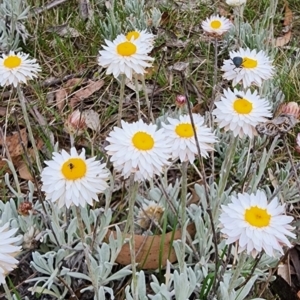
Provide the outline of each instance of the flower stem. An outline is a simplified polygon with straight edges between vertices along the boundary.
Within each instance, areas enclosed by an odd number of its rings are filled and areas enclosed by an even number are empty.
[[[179,259],[180,270],[183,270],[184,266],[185,248],[186,240],[186,236],[184,228],[186,221],[186,208],[187,188],[187,175],[188,161],[184,161],[186,162],[182,162],[182,171],[181,194],[181,228],[182,226],[181,235],[181,241],[182,251],[180,261]]]
[[[74,139],[74,134],[70,133],[70,141],[71,147],[74,147],[75,137]]]
[[[138,186],[138,182],[134,182],[134,174],[131,174],[130,179],[129,201],[129,211],[128,216],[129,232],[130,238],[129,242],[131,259],[132,270],[132,274],[133,290],[132,292],[134,300],[138,300],[137,284],[136,263],[136,258],[135,241],[134,220],[134,210],[135,202],[137,195]]]
[[[138,76],[134,75],[134,82],[135,86],[136,98],[137,102],[138,114],[138,119],[141,119],[141,109],[140,104],[139,89],[137,77]]]
[[[117,124],[120,128],[121,127],[121,123],[122,115],[123,106],[125,90],[125,81],[126,77],[125,74],[122,74],[121,77],[120,95],[119,103],[118,114],[118,120]]]
[[[228,290],[228,295],[230,296],[236,284],[236,282],[242,270],[246,260],[247,255],[245,250],[240,254],[239,259],[238,264],[237,264],[235,269],[233,275],[230,280]]]
[[[210,113],[210,127],[212,127],[213,123],[213,119],[211,113],[214,106],[215,99],[217,87],[217,83],[218,67],[218,40],[216,37],[214,40],[214,66],[213,81],[213,85],[212,94],[209,111]]]
[[[3,287],[5,291],[6,296],[8,300],[13,300],[11,293],[7,285],[8,284],[3,284]]]
[[[220,202],[223,193],[226,187],[227,182],[230,172],[231,167],[233,162],[235,152],[237,143],[238,141],[238,137],[233,137],[235,136],[231,135],[231,139],[229,144],[225,155],[225,159],[222,164],[222,166],[220,172],[220,177],[218,187],[217,196],[217,198]],[[219,202],[213,209],[213,217],[215,220],[217,210],[219,209]]]
[[[150,105],[150,101],[148,95],[146,86],[145,79],[144,75],[142,75],[142,85],[144,92],[145,99],[148,110],[148,116],[150,116],[151,122],[155,123],[154,122],[154,118]]]
[[[39,151],[38,151],[31,127],[26,107],[26,102],[22,91],[19,85],[17,85],[17,91],[19,98],[25,123],[28,131],[29,139],[32,145],[36,159],[37,166],[40,173],[41,173],[42,169],[42,167],[39,156]]]
[[[80,208],[77,206],[75,207],[76,213],[78,226],[81,240],[84,251],[86,261],[89,274],[94,290],[96,297],[97,300],[100,300],[98,294],[98,289],[97,278],[94,277],[94,273],[91,266],[91,262],[88,249],[85,244],[85,233],[83,220],[82,220]]]

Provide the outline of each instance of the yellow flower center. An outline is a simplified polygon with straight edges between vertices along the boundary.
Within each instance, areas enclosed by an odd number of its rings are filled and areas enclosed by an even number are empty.
[[[271,215],[269,214],[268,213],[266,209],[262,209],[256,206],[255,206],[248,209],[246,209],[245,216],[245,221],[249,223],[251,225],[260,228],[268,226],[270,223]]]
[[[184,138],[190,138],[194,136],[194,134],[192,124],[188,123],[182,123],[178,125],[177,125],[175,129],[175,131],[179,137]]]
[[[18,56],[8,56],[4,61],[4,63],[3,61],[5,67],[11,69],[15,68],[20,66],[22,61]]]
[[[221,27],[222,23],[218,20],[213,20],[210,24],[213,29],[219,29]]]
[[[243,98],[238,98],[234,100],[233,106],[234,110],[239,114],[248,114],[252,111],[253,107],[252,103],[247,100]]]
[[[250,58],[245,57],[243,58],[243,62],[242,64],[243,68],[256,68],[258,63],[256,62],[258,61]]]
[[[136,47],[132,42],[128,41],[121,43],[117,46],[117,52],[119,55],[126,56],[130,56],[136,53],[137,48]]]
[[[140,34],[139,32],[135,31],[130,31],[132,32],[128,32],[126,36],[127,40],[130,41],[133,36],[134,40],[139,38]]]
[[[139,150],[144,150],[142,151],[150,150],[152,149],[154,145],[154,141],[153,137],[149,134],[145,132],[139,132],[135,133],[132,139],[132,142],[135,148],[136,148]]]
[[[79,158],[71,158],[63,164],[61,171],[65,178],[69,180],[74,180],[79,179],[85,176],[87,170],[87,166],[85,161],[83,159]]]

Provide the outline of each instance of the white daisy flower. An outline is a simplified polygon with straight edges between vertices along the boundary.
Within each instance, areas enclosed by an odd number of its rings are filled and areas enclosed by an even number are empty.
[[[19,261],[18,260],[14,258],[21,250],[21,246],[15,246],[14,244],[22,239],[22,236],[13,237],[14,235],[18,230],[16,228],[8,230],[10,226],[8,221],[8,223],[7,223],[0,227],[0,284],[5,284],[5,278],[6,274],[7,274],[15,268]]]
[[[275,251],[279,251],[283,255],[282,245],[292,246],[286,236],[293,238],[296,238],[295,234],[291,232],[294,228],[288,224],[293,220],[293,217],[284,215],[285,212],[284,205],[279,205],[277,198],[274,198],[269,204],[267,201],[267,197],[263,191],[258,190],[255,194],[238,194],[237,197],[231,197],[232,203],[226,205],[222,205],[222,212],[219,219],[223,227],[220,231],[228,236],[226,244],[230,244],[238,241],[239,247],[239,253],[245,250],[254,257],[263,250],[270,256],[274,256]]]
[[[79,156],[74,146],[71,149],[71,154],[69,154],[64,150],[60,153],[54,152],[52,161],[44,161],[48,165],[43,170],[41,174],[42,185],[42,189],[46,194],[46,199],[54,202],[58,201],[58,207],[60,208],[65,205],[68,209],[72,205],[84,207],[86,203],[93,205],[93,200],[98,201],[97,194],[105,191],[108,187],[107,181],[109,177],[109,173],[105,168],[105,164],[100,164],[100,162],[95,160],[96,157],[85,159],[85,150],[84,148]]]
[[[245,92],[239,91],[235,88],[233,92],[229,89],[224,91],[224,95],[219,102],[215,102],[216,107],[212,112],[216,117],[215,122],[217,122],[219,127],[225,129],[225,131],[231,130],[234,136],[238,136],[242,138],[245,135],[251,138],[257,134],[255,127],[258,123],[266,122],[268,117],[272,116],[270,111],[271,107],[268,101],[263,98],[260,98],[256,90],[252,94],[249,89]]]
[[[98,63],[102,66],[107,68],[106,74],[112,74],[116,78],[121,74],[125,74],[127,78],[132,79],[132,73],[134,72],[138,74],[144,74],[146,67],[151,67],[151,63],[154,59],[147,55],[149,47],[148,43],[143,43],[141,39],[135,39],[131,38],[130,42],[122,33],[112,42],[105,39],[107,46],[103,46],[104,50],[99,51]]]
[[[168,150],[165,145],[165,140],[166,138],[163,129],[157,130],[157,126],[152,124],[147,124],[140,120],[138,122],[130,123],[121,120],[122,128],[115,127],[110,133],[106,140],[110,142],[110,145],[105,148],[108,155],[111,155],[111,160],[115,169],[120,172],[125,178],[129,177],[131,173],[135,174],[134,181],[141,181],[152,178],[156,174],[161,174],[163,167],[168,164],[169,154]]]
[[[217,15],[217,16],[214,15],[204,20],[201,25],[204,31],[210,34],[218,35],[222,35],[228,31],[231,27],[233,24],[226,18],[222,16],[221,17]]]
[[[239,6],[245,4],[246,4],[247,0],[226,0],[226,4],[230,5],[231,6],[235,6],[233,7]]]
[[[138,30],[134,30],[136,31],[131,31],[126,34],[126,37],[128,41],[139,41],[142,43],[147,45],[147,49],[148,53],[153,49],[154,40],[155,36],[151,33],[149,33],[145,30],[140,31]]]
[[[228,80],[232,80],[232,85],[234,86],[241,82],[243,83],[243,87],[246,88],[253,84],[259,86],[261,86],[263,80],[269,79],[273,76],[274,72],[274,67],[272,66],[272,62],[262,49],[257,54],[257,50],[243,49],[241,47],[239,51],[230,51],[230,59],[224,61],[224,64],[221,69],[224,71],[223,77]]]
[[[163,128],[165,129],[165,144],[170,150],[173,159],[177,159],[179,158],[181,162],[188,161],[191,163],[193,163],[195,159],[195,155],[198,155],[198,152],[194,135],[193,129],[189,115],[181,115],[178,119],[168,118],[169,124],[162,123]],[[193,119],[198,140],[201,154],[201,156],[206,157],[208,156],[208,151],[214,150],[212,144],[217,142],[216,138],[211,129],[204,125],[204,118],[197,114],[193,114]]]
[[[3,86],[13,84],[15,88],[20,83],[27,83],[27,79],[32,79],[38,75],[36,74],[42,70],[37,62],[36,64],[36,59],[29,59],[29,54],[19,53],[15,53],[14,51],[10,51],[8,55],[4,54],[0,58],[0,85]]]

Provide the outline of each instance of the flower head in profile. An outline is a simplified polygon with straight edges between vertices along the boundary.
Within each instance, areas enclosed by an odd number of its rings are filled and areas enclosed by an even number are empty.
[[[282,245],[286,245],[291,248],[291,244],[286,236],[293,238],[295,238],[295,234],[291,232],[294,228],[288,224],[293,220],[293,218],[284,214],[285,212],[284,205],[280,205],[277,198],[274,198],[269,204],[265,193],[259,190],[254,194],[243,193],[231,198],[232,202],[227,205],[222,205],[222,213],[220,217],[220,221],[222,226],[221,232],[227,236],[227,245],[238,241],[239,247],[239,253],[245,250],[254,257],[263,250],[270,256],[274,256],[274,252],[278,251],[283,255]]]
[[[245,4],[246,4],[247,0],[226,0],[226,4],[230,5],[231,6],[235,6],[233,7],[239,6]]]
[[[143,43],[141,39],[135,39],[132,37],[129,41],[125,35],[121,34],[112,42],[105,39],[106,44],[107,45],[103,46],[104,50],[99,51],[98,63],[102,66],[107,68],[106,74],[112,74],[116,78],[121,74],[125,74],[127,78],[132,79],[133,72],[140,74],[144,74],[146,67],[151,67],[151,63],[154,59],[147,55],[149,51],[149,43]]]
[[[240,48],[238,51],[230,51],[230,59],[224,61],[224,64],[221,69],[224,71],[223,77],[228,80],[232,80],[232,85],[235,86],[241,82],[242,82],[244,89],[252,85],[261,86],[263,81],[272,77],[274,73],[274,68],[271,61],[264,51],[250,50],[249,48],[245,49]]]
[[[187,102],[187,99],[185,95],[182,95],[180,94],[176,96],[175,101],[175,105],[180,108],[186,106]]]
[[[19,83],[25,83],[26,85],[28,79],[32,79],[37,76],[37,73],[41,71],[40,66],[36,63],[36,59],[29,59],[29,54],[19,53],[15,53],[14,51],[10,51],[8,55],[4,54],[0,58],[0,86],[12,85],[16,88]]]
[[[178,117],[180,119],[168,118],[169,124],[162,123],[162,125],[165,130],[165,144],[170,150],[173,159],[177,159],[179,158],[181,162],[188,161],[191,163],[193,163],[195,159],[195,155],[198,155],[198,152],[194,132],[191,121],[189,115],[182,115]],[[197,114],[192,114],[193,118],[195,129],[199,144],[201,156],[206,157],[208,156],[208,151],[214,150],[213,145],[217,140],[211,129],[204,125],[204,118]]]
[[[96,160],[96,157],[86,159],[85,154],[85,149],[82,149],[82,151],[79,155],[73,146],[70,154],[64,150],[60,153],[54,151],[52,160],[45,162],[47,166],[43,170],[41,174],[42,183],[42,189],[46,194],[46,199],[55,202],[57,201],[60,208],[65,205],[68,209],[72,205],[85,207],[86,203],[93,205],[93,200],[98,201],[98,197],[97,194],[105,191],[108,187],[106,182],[109,177],[109,172],[106,170],[105,165]]]
[[[256,89],[252,94],[250,90],[243,92],[234,89],[234,91],[229,89],[224,91],[224,95],[221,99],[221,101],[215,102],[216,107],[212,112],[216,117],[215,122],[217,122],[220,128],[224,128],[226,131],[231,130],[234,136],[242,137],[246,135],[252,138],[257,134],[255,127],[258,123],[266,122],[268,117],[272,116],[270,111],[271,107],[267,100],[259,97]]]
[[[142,44],[144,44],[148,46],[148,53],[153,49],[154,41],[155,36],[151,33],[149,33],[145,30],[139,31],[141,30],[133,30],[135,31],[131,31],[126,34],[126,37],[128,41],[138,41]]]
[[[15,257],[21,250],[21,246],[16,246],[15,243],[20,241],[23,237],[21,236],[14,237],[14,236],[18,229],[14,228],[15,229],[9,229],[10,225],[7,223],[0,227],[0,284],[5,284],[5,276],[15,268],[18,263],[18,261]]]
[[[294,117],[295,119],[299,119],[300,115],[300,108],[299,104],[293,101],[294,102],[290,102],[282,104],[279,108],[279,114],[290,115]]]
[[[162,129],[157,130],[157,126],[153,124],[147,124],[140,120],[133,123],[128,123],[122,120],[122,128],[115,127],[106,139],[110,144],[105,148],[108,155],[111,155],[111,160],[115,169],[121,173],[127,179],[133,172],[135,181],[141,181],[152,178],[156,174],[161,174],[164,166],[168,165],[169,153],[168,149],[165,146],[165,138],[164,130]]]
[[[214,15],[204,20],[201,25],[204,31],[209,34],[218,36],[222,35],[228,31],[233,25],[228,19],[222,16],[221,17],[217,15]]]
[[[64,130],[68,133],[73,135],[75,134],[79,136],[79,135],[83,134],[87,127],[85,115],[78,109],[77,109],[70,114],[64,124]]]
[[[153,201],[151,201],[147,204],[143,203],[142,208],[139,212],[138,215],[138,220],[137,222],[141,228],[145,229],[149,229],[150,228],[152,223],[157,225],[160,221],[162,217],[165,210],[165,208],[157,203]]]

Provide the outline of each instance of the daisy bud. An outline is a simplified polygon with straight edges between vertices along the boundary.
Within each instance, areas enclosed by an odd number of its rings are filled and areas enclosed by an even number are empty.
[[[283,104],[281,108],[280,109],[280,114],[286,114],[294,116],[297,120],[299,118],[300,114],[300,110],[299,105],[295,102],[289,102],[284,104]]]
[[[182,107],[186,105],[187,101],[187,100],[185,95],[177,95],[176,98],[175,103],[177,107]]]
[[[160,221],[165,209],[160,205],[152,201],[148,204],[150,205],[143,204],[143,209],[139,211],[138,218],[138,223],[141,228],[145,229],[149,229],[152,223],[157,225]]]
[[[81,135],[87,127],[86,123],[85,118],[82,113],[78,110],[75,110],[73,113],[68,116],[68,118],[65,123],[64,126],[65,131],[70,134],[74,134]]]
[[[29,211],[33,210],[32,209],[32,203],[28,201],[25,201],[21,203],[20,204],[18,209],[18,213],[23,216],[27,216],[29,215]]]

